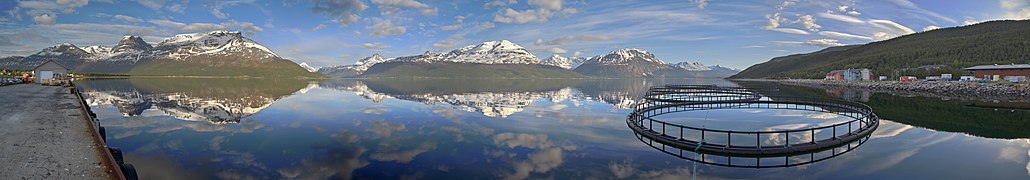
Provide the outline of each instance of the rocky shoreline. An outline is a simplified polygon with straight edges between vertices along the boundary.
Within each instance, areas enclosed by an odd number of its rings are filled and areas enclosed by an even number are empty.
[[[1030,102],[1030,84],[1024,83],[989,83],[946,81],[923,81],[909,82],[887,81],[831,81],[808,79],[792,79],[788,80],[771,80],[783,84],[825,88],[852,88],[868,90],[876,92],[904,95],[914,95],[931,97],[964,99],[986,101]]]

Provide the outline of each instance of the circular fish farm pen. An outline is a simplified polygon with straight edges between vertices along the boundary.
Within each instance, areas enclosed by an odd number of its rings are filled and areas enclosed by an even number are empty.
[[[627,117],[627,124],[644,143],[670,154],[697,162],[736,167],[765,167],[760,159],[784,158],[768,167],[782,167],[806,164],[830,158],[844,153],[862,144],[879,125],[879,120],[870,107],[861,103],[843,100],[819,98],[763,96],[751,89],[734,87],[723,87],[707,85],[669,85],[658,87],[652,87],[644,97],[644,101],[636,105],[633,112]],[[830,114],[847,119],[840,122],[820,122],[816,126],[791,129],[761,130],[716,129],[663,120],[661,115],[674,114],[686,114],[723,109],[750,110],[776,110],[805,111]],[[758,161],[753,164],[747,165],[734,165],[731,157],[754,159]],[[692,158],[683,157],[683,149],[699,155]],[[829,150],[831,155],[824,158],[817,158],[816,154],[824,153]],[[705,159],[705,155],[724,156],[723,161],[713,157]],[[679,149],[678,153],[674,151],[666,151],[667,147]],[[761,117],[747,117],[753,119],[761,119]],[[809,158],[798,157],[808,154]],[[792,156],[795,161],[791,162]]]

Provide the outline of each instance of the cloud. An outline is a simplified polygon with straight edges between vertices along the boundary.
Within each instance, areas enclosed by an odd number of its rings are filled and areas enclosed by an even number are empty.
[[[569,52],[567,50],[556,47],[551,47],[553,48],[549,48],[545,50],[545,51],[553,53],[555,53],[560,54]]]
[[[770,30],[780,32],[795,34],[801,34],[806,35],[804,34],[809,34],[808,32],[803,30],[790,28],[775,28],[771,29],[767,29]]]
[[[316,31],[324,28],[327,26],[324,24],[320,24],[314,27],[310,28],[311,31]]]
[[[708,0],[692,0],[697,6],[697,7],[701,9],[705,9],[708,5]]]
[[[217,18],[221,19],[225,19],[230,18],[228,14],[222,12],[222,9],[225,8],[245,3],[252,3],[255,1],[253,0],[221,0],[219,1],[215,1],[214,6],[211,11],[212,14]]]
[[[376,5],[380,12],[384,15],[389,15],[401,12],[401,8],[415,8],[422,9],[420,13],[427,16],[437,14],[438,9],[417,1],[415,0],[372,0],[371,2]]]
[[[186,33],[201,32],[206,31],[228,29],[232,29],[236,28],[242,30],[256,32],[262,32],[263,28],[257,26],[252,23],[248,22],[240,22],[232,20],[227,22],[219,23],[192,23],[188,24],[169,20],[154,19],[148,21],[148,22],[164,27],[173,28],[175,32]]]
[[[480,24],[479,24],[478,28],[481,30],[491,29],[492,28],[496,27],[496,24],[491,22],[484,22]]]
[[[328,15],[334,18],[333,22],[339,23],[340,25],[345,27],[353,23],[358,21],[359,17],[357,13],[368,8],[361,0],[314,0],[315,6],[310,9],[313,12]]]
[[[546,22],[550,17],[554,15],[554,12],[544,9],[534,9],[522,11],[517,11],[509,8],[498,14],[494,16],[494,21],[504,23],[509,23],[522,24],[532,22]]]
[[[164,6],[165,0],[136,0],[136,2],[142,5],[147,8],[151,9],[152,10],[159,10]]]
[[[798,20],[795,22],[800,23],[804,26],[804,27],[812,31],[818,31],[821,26],[815,23],[815,19],[810,15],[803,15],[805,16],[800,16]]]
[[[818,34],[832,37],[850,39],[859,39],[872,40],[872,38],[870,37],[858,35],[851,34],[839,32],[831,31],[822,31],[818,33]]]
[[[1005,18],[1010,19],[1016,19],[1021,20],[1026,19],[1030,19],[1030,2],[1023,0],[999,0],[1000,7],[1005,10]]]
[[[813,39],[815,40],[810,40],[802,42],[798,41],[772,41],[775,43],[789,45],[808,45],[824,47],[841,46],[845,45],[847,44],[840,43],[838,40],[834,39]]]
[[[167,8],[169,11],[179,13],[183,13],[186,8],[187,8],[190,1],[188,0],[184,0],[180,3],[174,3],[170,4]]]
[[[551,40],[546,40],[539,39],[533,43],[538,46],[553,45],[562,45],[566,44],[570,42],[583,41],[593,41],[608,40],[613,38],[609,35],[601,34],[587,34],[583,35],[577,35],[565,36],[561,37]]]
[[[936,30],[934,29],[939,29],[940,27],[932,25],[928,26],[927,26],[923,28],[923,32],[927,31]]]
[[[389,161],[401,163],[406,163],[410,162],[417,156],[422,153],[435,149],[437,147],[435,143],[424,142],[416,148],[405,150],[400,150],[380,151],[370,154],[370,158],[380,161]],[[380,144],[380,149],[392,149],[388,147],[384,148],[384,144]]]
[[[784,0],[781,4],[777,6],[777,10],[783,10],[788,7],[794,5],[799,0]]]
[[[460,28],[463,26],[460,24],[455,24],[453,25],[441,26],[441,30],[455,30]]]
[[[562,0],[529,0],[527,4],[535,6],[542,8],[552,10],[561,10],[563,2]]]
[[[373,31],[370,37],[375,38],[399,34],[406,32],[406,28],[403,26],[396,26],[392,24],[391,20],[386,20],[381,22],[380,22],[373,25],[373,26],[369,28]]]
[[[817,15],[824,18],[825,18],[851,23],[863,23],[866,22],[857,18],[845,15],[841,15],[829,13],[828,12],[826,13],[821,13]]]
[[[900,35],[916,33],[915,32],[915,31],[905,26],[895,22],[889,20],[885,20],[873,19],[874,20],[869,20],[869,22],[875,25],[876,25],[897,31],[902,34]]]
[[[130,16],[129,16],[118,14],[119,15],[114,15],[113,18],[116,19],[128,22],[138,23],[139,22],[143,22],[143,20],[141,19]]]
[[[390,47],[390,46],[382,42],[377,42],[373,43],[365,43],[361,44],[362,47],[368,49],[381,49],[385,48]]]
[[[457,42],[463,39],[463,35],[459,34],[455,34],[455,35],[450,36],[447,38],[436,43],[433,43],[432,46],[435,49],[446,49],[451,48],[455,46]]]
[[[35,16],[32,19],[32,20],[39,24],[50,25],[56,24],[55,23],[57,17],[56,15],[42,14],[43,15]]]

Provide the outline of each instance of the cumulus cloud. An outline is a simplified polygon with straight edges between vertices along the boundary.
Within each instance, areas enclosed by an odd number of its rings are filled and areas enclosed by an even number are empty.
[[[562,0],[528,0],[528,4],[542,8],[552,10],[561,10],[563,4]]]
[[[453,25],[441,26],[441,30],[455,30],[460,28],[463,26],[460,24],[455,24]]]
[[[828,36],[832,37],[848,39],[857,39],[872,40],[872,38],[870,37],[858,35],[851,34],[839,32],[831,31],[823,31],[818,33],[821,35]]]
[[[32,20],[39,24],[51,25],[55,24],[56,19],[57,17],[56,15],[42,14],[43,15],[35,16],[32,19]]]
[[[709,2],[707,1],[709,0],[692,0],[696,5],[698,8],[703,9],[707,7]]]
[[[815,19],[810,15],[803,15],[805,16],[800,16],[798,20],[796,22],[801,24],[806,28],[812,31],[818,31],[821,26],[815,23]]]
[[[457,34],[450,36],[447,38],[431,45],[435,49],[446,49],[451,48],[455,46],[457,42],[463,39],[463,36],[461,34]]]
[[[375,24],[369,28],[373,31],[370,37],[375,38],[399,34],[406,32],[406,28],[403,26],[394,26],[390,20],[385,20],[383,21]]]
[[[147,8],[151,9],[152,10],[159,10],[164,6],[165,2],[165,0],[136,0],[136,2],[142,5]]]
[[[256,32],[260,32],[264,29],[253,24],[254,23],[246,22],[231,21],[220,23],[182,23],[169,20],[155,19],[153,20],[149,20],[148,22],[155,24],[159,26],[170,28],[177,32],[188,32],[186,33],[209,31],[213,30],[230,29],[238,29],[242,30]]]
[[[334,18],[333,22],[337,23],[345,27],[348,25],[358,21],[359,17],[357,13],[369,8],[360,0],[314,0],[314,6],[310,10],[313,12],[328,15]]]
[[[1021,20],[1026,19],[1030,19],[1030,2],[1023,0],[1000,0],[999,2],[1001,7],[1006,11],[1005,18],[1012,19],[1017,19]]]
[[[396,13],[401,11],[401,8],[413,8],[422,9],[421,12],[424,15],[435,15],[437,12],[439,10],[416,0],[372,0],[371,2],[376,5],[382,14],[387,15]]]
[[[362,47],[368,49],[381,49],[389,47],[390,46],[382,42],[376,42],[374,43],[365,43],[361,44]]]
[[[556,47],[551,47],[553,48],[549,48],[544,51],[554,53],[560,54],[567,53],[568,51],[564,49]]]
[[[491,22],[484,22],[480,24],[479,24],[478,28],[481,30],[491,29],[492,28],[496,27],[496,24]]]
[[[780,32],[795,34],[810,34],[803,30],[791,28],[786,28],[780,27],[781,23],[790,22],[789,19],[781,17],[779,12],[765,16],[767,17],[767,22],[764,26],[765,29]],[[818,25],[814,24],[814,19],[811,23],[813,28],[819,28]],[[804,23],[800,18],[799,20],[793,22],[799,22]],[[812,16],[806,16],[810,18]]]
[[[565,36],[557,38],[552,40],[547,40],[539,39],[533,43],[538,46],[551,45],[562,45],[566,44],[570,42],[581,41],[591,41],[608,40],[612,38],[610,35],[600,34],[587,34],[585,35],[577,35]]]
[[[546,22],[554,13],[551,11],[544,9],[534,9],[522,11],[517,11],[509,8],[498,14],[494,16],[494,21],[504,23],[511,23],[522,24],[532,22]]]
[[[229,15],[223,12],[222,11],[223,8],[234,6],[245,3],[252,3],[255,1],[253,0],[223,0],[219,1],[215,1],[214,7],[212,8],[211,13],[217,18],[221,19],[225,19],[229,18]]]
[[[130,16],[129,16],[118,14],[119,15],[114,15],[113,18],[116,19],[128,22],[135,22],[133,23],[139,22],[143,22],[143,20],[141,19]]]
[[[320,24],[314,27],[310,28],[311,31],[316,31],[324,28],[327,26],[324,24]]]

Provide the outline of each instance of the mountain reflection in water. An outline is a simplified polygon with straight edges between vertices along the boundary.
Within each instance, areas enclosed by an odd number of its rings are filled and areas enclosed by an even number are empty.
[[[734,82],[718,79],[485,80],[402,79],[328,80],[318,82],[268,79],[189,79],[133,78],[75,81],[109,133],[108,143],[125,151],[126,161],[135,165],[144,179],[456,179],[555,179],[622,178],[637,179],[688,178],[696,173],[699,178],[755,179],[835,178],[886,179],[897,178],[1020,179],[1028,177],[1030,135],[1024,129],[1030,126],[1028,111],[973,107],[974,102],[898,96],[849,90],[830,90],[751,82]],[[649,87],[667,84],[709,84],[758,88],[762,95],[842,98],[866,102],[885,120],[860,148],[833,158],[807,165],[769,169],[730,168],[699,163],[695,169],[692,162],[661,152],[640,141],[626,125],[625,118]],[[712,113],[709,127],[749,127],[756,123],[790,122],[794,124],[820,123],[809,114],[777,111],[755,112],[723,110]],[[702,114],[676,116],[685,121],[706,117]]]

